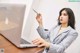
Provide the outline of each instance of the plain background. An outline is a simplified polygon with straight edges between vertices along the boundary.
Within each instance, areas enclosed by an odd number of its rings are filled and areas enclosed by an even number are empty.
[[[35,1],[35,3],[39,2],[38,3],[37,7],[38,6],[37,10],[35,7],[36,11],[37,11],[42,14],[43,21],[44,27],[45,28],[49,29],[49,30],[54,26],[57,24],[57,20],[59,13],[59,12],[62,8],[67,7],[71,8],[74,12],[76,20],[76,29],[79,34],[77,39],[72,43],[74,44],[70,44],[72,45],[66,50],[66,53],[80,53],[80,2],[69,2],[68,0],[0,0],[0,3],[9,3],[13,4],[11,3],[20,4],[26,4],[27,8],[26,7],[25,18],[27,18],[29,12],[32,5],[33,1]],[[36,27],[37,29],[38,24],[36,20],[34,18],[34,22],[35,22],[33,26],[34,26],[32,32]],[[34,31],[32,34],[36,35],[37,32]],[[25,38],[26,39],[24,35],[23,38]],[[33,8],[34,8],[34,7],[33,6]]]

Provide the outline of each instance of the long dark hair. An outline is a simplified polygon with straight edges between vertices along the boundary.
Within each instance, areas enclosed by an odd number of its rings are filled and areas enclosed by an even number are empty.
[[[74,30],[75,28],[75,17],[73,11],[69,8],[64,8],[62,9],[61,9],[59,13],[59,17],[61,16],[61,13],[64,9],[66,11],[69,17],[68,20],[68,26],[71,26]],[[58,25],[60,25],[61,24],[59,20],[59,18],[58,19]]]

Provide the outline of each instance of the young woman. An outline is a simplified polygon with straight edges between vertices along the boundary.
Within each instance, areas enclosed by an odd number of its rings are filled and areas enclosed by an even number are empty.
[[[46,33],[43,27],[42,17],[41,14],[38,14],[36,17],[37,22],[38,20],[39,25],[38,29],[37,29],[39,33],[42,38],[37,38],[37,39],[32,41],[33,43],[34,44],[39,46],[37,47],[45,47],[44,51],[42,52],[45,53],[64,53],[65,49],[67,49],[73,41],[77,38],[78,34],[75,29],[75,17],[73,11],[69,8],[65,8],[61,9],[61,11],[59,13],[58,22],[59,23],[48,32],[50,33]],[[46,39],[50,40],[48,41],[44,40]]]

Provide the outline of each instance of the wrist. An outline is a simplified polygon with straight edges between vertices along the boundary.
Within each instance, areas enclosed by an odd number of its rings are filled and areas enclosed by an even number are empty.
[[[43,24],[41,23],[38,25],[41,27],[43,27]]]
[[[47,53],[50,47],[50,42],[49,44],[48,42],[47,46],[46,48],[45,46]]]
[[[47,48],[51,47],[50,46],[50,43],[47,43],[46,49]]]

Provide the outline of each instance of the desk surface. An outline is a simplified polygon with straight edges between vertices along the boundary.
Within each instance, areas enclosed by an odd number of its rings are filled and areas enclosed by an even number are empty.
[[[22,49],[18,48],[11,43],[1,35],[0,36],[0,48],[4,48],[4,53],[42,53],[43,49],[44,48],[26,48]]]

